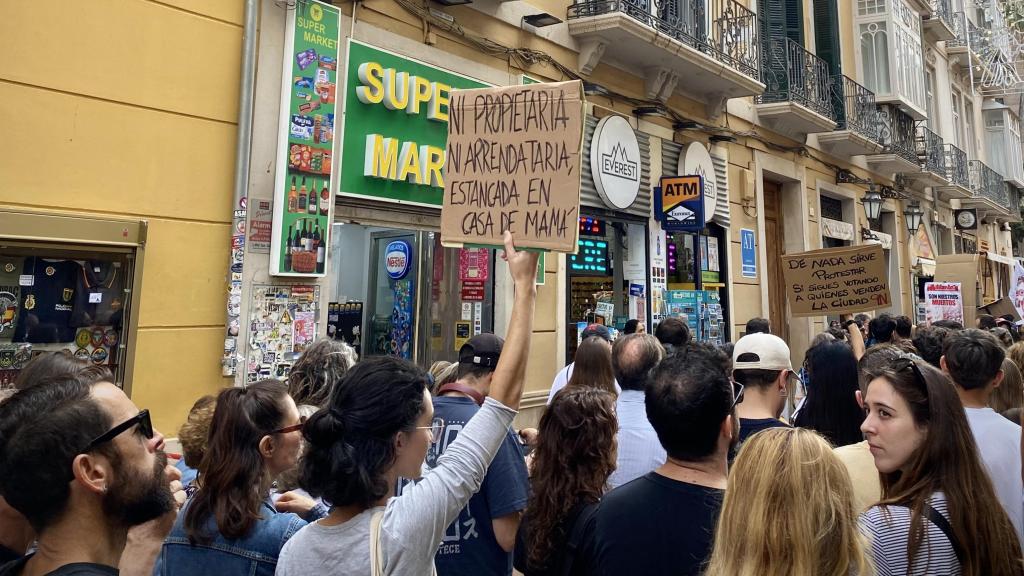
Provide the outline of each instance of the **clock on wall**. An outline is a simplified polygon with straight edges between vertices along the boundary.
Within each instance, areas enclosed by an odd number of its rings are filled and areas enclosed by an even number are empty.
[[[960,230],[972,230],[977,229],[977,211],[974,209],[964,209],[960,210],[956,210],[954,215],[955,217],[956,228]]]

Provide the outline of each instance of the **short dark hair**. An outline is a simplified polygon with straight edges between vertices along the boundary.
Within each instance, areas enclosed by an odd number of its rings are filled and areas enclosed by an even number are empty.
[[[663,350],[657,339],[648,334],[630,334],[617,339],[613,345],[611,358],[614,375],[621,389],[626,390],[644,390],[652,369],[662,360]]]
[[[88,385],[102,381],[113,382],[113,376],[107,367],[98,365],[76,358],[69,352],[64,350],[49,352],[44,352],[34,357],[19,373],[14,383],[14,387],[19,390],[25,389],[53,379],[59,379],[76,376],[82,381]]]
[[[747,387],[763,388],[769,386],[777,380],[782,370],[750,369],[738,369],[733,371],[733,379]],[[734,361],[741,362],[754,362],[760,359],[758,355],[753,353],[742,353]]]
[[[892,340],[892,335],[896,328],[896,323],[892,316],[888,314],[882,314],[869,322],[869,334],[874,337],[876,342],[884,343]]]
[[[42,533],[66,511],[73,478],[72,463],[93,439],[107,432],[112,426],[110,416],[90,393],[90,386],[73,377],[66,376],[47,379],[43,385],[35,385],[20,391],[0,404],[0,492],[14,508],[23,514],[37,532]],[[114,458],[114,450],[109,444],[95,450]]]
[[[947,370],[954,383],[966,390],[983,388],[992,382],[1001,368],[1005,355],[1005,351],[997,339],[991,334],[985,331],[976,329],[968,329],[952,335],[945,340],[943,347],[943,353]]]
[[[895,317],[895,331],[898,336],[905,339],[911,338],[913,325],[911,319],[905,315]]]
[[[637,329],[639,325],[640,321],[636,319],[631,319],[626,322],[624,326],[623,331],[625,335],[636,333]]]
[[[963,324],[954,320],[945,319],[932,322],[932,326],[945,328],[954,331],[959,331],[964,329]]]
[[[403,359],[384,356],[364,359],[351,368],[333,388],[327,405],[309,418],[302,433],[307,442],[307,451],[301,462],[299,484],[315,497],[321,497],[334,506],[358,505],[370,507],[393,490],[385,475],[396,458],[394,439],[398,432],[411,430],[425,409],[423,393],[429,386],[428,372]]]
[[[654,334],[658,341],[667,346],[671,346],[677,348],[686,345],[691,339],[689,328],[686,323],[682,319],[674,317],[669,317],[661,320],[657,326]]]
[[[755,317],[747,321],[745,328],[745,334],[764,333],[771,333],[771,328],[768,320],[760,317]]]
[[[976,319],[979,329],[986,330],[997,327],[997,324],[995,319],[992,315],[988,314],[979,314]]]
[[[654,371],[647,390],[645,402],[648,419],[658,436],[660,443],[670,457],[684,461],[705,461],[715,453],[723,420],[733,412],[733,390],[727,371],[723,368],[728,359],[713,347],[690,344],[663,360]]]
[[[933,325],[919,328],[911,341],[917,350],[919,356],[931,365],[937,368],[941,368],[940,361],[943,354],[943,345],[945,341],[954,332],[946,328]]]
[[[471,377],[481,379],[493,374],[495,368],[471,363],[459,363],[456,372],[456,379],[460,380],[467,377]]]

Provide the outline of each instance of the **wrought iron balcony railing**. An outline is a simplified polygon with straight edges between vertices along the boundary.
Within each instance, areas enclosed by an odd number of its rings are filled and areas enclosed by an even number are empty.
[[[760,78],[758,27],[755,13],[734,0],[587,0],[573,3],[568,9],[567,18],[571,20],[620,12],[745,74],[756,80]]]
[[[955,15],[952,9],[952,5],[950,0],[931,0],[932,17],[940,20],[946,24],[951,29],[955,29],[954,25]]]
[[[875,142],[879,141],[879,127],[878,108],[875,102],[875,96],[873,92],[845,75],[837,75],[832,77],[832,84],[835,103],[836,120],[837,124],[836,130],[849,130],[857,133]]]
[[[972,192],[975,198],[987,199],[999,206],[1008,209],[1009,205],[1009,194],[1002,175],[979,160],[970,160],[969,169]]]
[[[971,51],[984,58],[990,49],[990,43],[985,34],[985,30],[978,27],[966,17],[965,12],[957,12],[952,15],[952,28],[956,36],[954,40],[949,40],[946,44],[947,48],[961,47],[968,46]]]
[[[896,155],[914,164],[919,163],[915,138],[915,123],[911,116],[894,105],[878,105],[879,129],[879,141],[884,147],[884,153]]]
[[[923,121],[917,123],[916,143],[917,147],[917,155],[921,165],[922,169],[943,177],[946,175],[946,161],[945,156],[944,143],[942,139],[939,135],[927,128]]]
[[[835,109],[832,97],[831,80],[827,63],[808,51],[798,43],[788,38],[771,37],[764,40],[762,50],[762,80],[766,85],[766,91],[756,99],[758,103],[794,102],[830,119],[835,119]]]
[[[945,159],[945,177],[954,185],[959,186],[965,189],[971,189],[971,182],[968,167],[968,158],[966,152],[953,145],[948,143],[944,145]]]

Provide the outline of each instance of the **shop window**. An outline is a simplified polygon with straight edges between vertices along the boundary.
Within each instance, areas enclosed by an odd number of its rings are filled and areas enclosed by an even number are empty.
[[[701,234],[683,233],[671,233],[667,235],[667,274],[666,315],[685,317],[696,339],[721,343],[729,338],[726,295],[726,267],[723,253],[725,236],[725,229],[712,223]],[[700,283],[697,282],[697,264],[699,260]]]
[[[131,305],[130,298],[134,273],[134,253],[130,250],[71,247],[61,248],[12,242],[0,246],[0,387],[12,385],[19,372],[33,356],[50,351],[64,351],[84,361],[109,367],[118,383],[124,381],[127,335]]]

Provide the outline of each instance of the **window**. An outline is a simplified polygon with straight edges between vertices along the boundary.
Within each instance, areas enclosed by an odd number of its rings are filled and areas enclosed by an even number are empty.
[[[889,101],[898,98],[923,112],[926,107],[923,54],[920,17],[904,0],[895,0],[887,4],[886,0],[857,0],[857,28],[860,38],[860,63],[863,83],[883,101]]]
[[[841,73],[841,55],[839,41],[839,24],[837,10],[837,0],[813,0],[815,45],[816,55],[826,62],[829,67],[830,74],[837,75]]]
[[[863,67],[864,72],[863,77],[864,83],[867,88],[876,94],[882,94],[891,92],[889,77],[889,72],[887,22],[882,21],[860,25],[861,44]]]
[[[974,123],[974,109],[973,105],[969,100],[965,100],[965,106],[964,110],[965,120],[965,137],[967,146],[966,150],[970,158],[975,159],[979,158],[977,148],[977,142]]]
[[[935,133],[939,132],[937,126],[938,122],[937,117],[937,111],[935,99],[935,95],[936,91],[935,86],[935,69],[931,66],[927,66],[925,73],[925,85],[926,93],[925,97],[926,103],[927,123],[927,127]]]
[[[964,149],[962,134],[961,109],[961,103],[962,97],[960,91],[954,88],[952,92],[952,109],[953,131],[953,144],[962,150]]]

